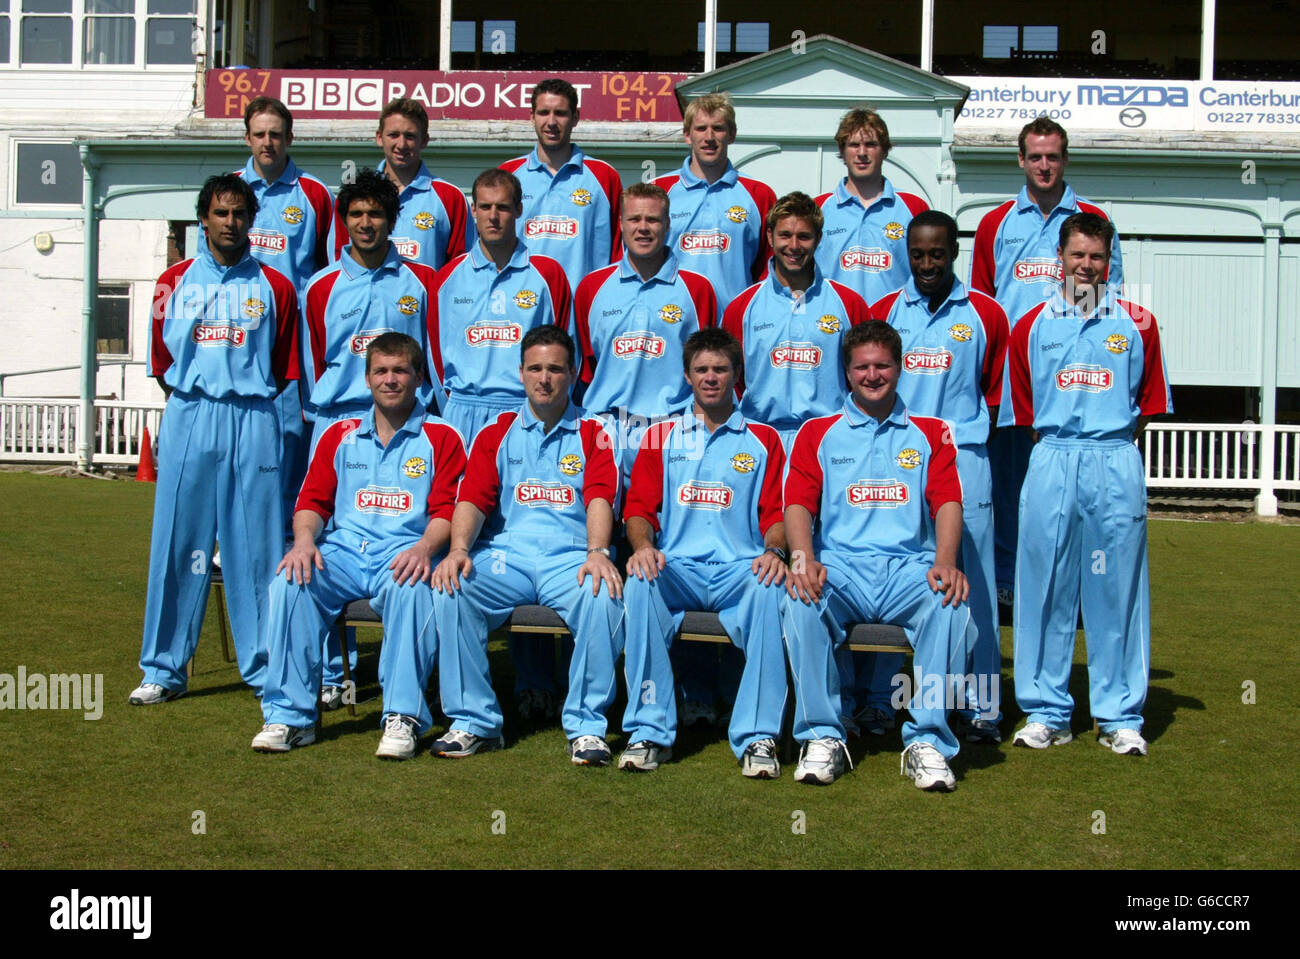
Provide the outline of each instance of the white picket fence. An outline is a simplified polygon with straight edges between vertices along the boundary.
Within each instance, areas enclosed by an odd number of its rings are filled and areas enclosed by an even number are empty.
[[[1276,512],[1276,491],[1300,490],[1300,426],[1288,425],[1158,423],[1150,425],[1139,442],[1145,461],[1148,490],[1237,490],[1257,500],[1257,509],[1268,516]],[[76,463],[79,402],[34,398],[0,398],[0,462],[25,462]],[[95,464],[134,466],[138,462],[140,438],[145,425],[156,440],[163,405],[96,400],[96,425]]]

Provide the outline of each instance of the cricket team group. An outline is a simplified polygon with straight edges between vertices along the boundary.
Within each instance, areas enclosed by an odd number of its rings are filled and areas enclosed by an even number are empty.
[[[243,118],[251,157],[241,172],[208,178],[199,195],[200,247],[161,276],[154,297],[148,366],[168,396],[162,424],[137,706],[165,703],[185,693],[218,550],[240,673],[260,699],[264,723],[251,748],[274,753],[313,743],[318,714],[346,700],[342,660],[356,649],[332,628],[347,602],[365,597],[383,620],[381,758],[409,759],[434,723],[427,691],[433,676],[448,729],[428,747],[436,757],[463,758],[504,747],[504,716],[489,669],[488,638],[521,604],[551,606],[572,632],[557,668],[555,643],[510,639],[519,720],[559,719],[573,764],[609,765],[607,723],[622,655],[627,701],[620,769],[649,772],[670,759],[678,727],[724,721],[743,775],[774,780],[791,674],[798,782],[832,784],[850,766],[848,736],[885,736],[903,708],[901,772],[922,789],[952,791],[958,748],[1001,743],[999,604],[1013,607],[1015,697],[1026,718],[1013,743],[1040,750],[1071,741],[1069,679],[1080,608],[1086,630],[1090,707],[1103,747],[1140,756],[1150,648],[1144,469],[1134,438],[1149,416],[1173,411],[1155,318],[1123,297],[1119,237],[1106,215],[1066,185],[1067,131],[1041,116],[1019,133],[1024,189],[983,217],[975,237],[969,285],[956,277],[957,222],[884,178],[889,129],[870,108],[847,112],[834,136],[847,173],[830,194],[776,193],[728,161],[737,121],[726,94],[702,95],[684,108],[685,162],[672,174],[623,188],[617,171],[571,142],[580,106],[572,84],[553,77],[531,91],[536,149],[476,177],[469,195],[427,170],[428,113],[409,98],[386,104],[375,136],[383,161],[346,179],[336,195],[291,161],[292,115],[277,99],[252,99]],[[845,631],[860,621],[902,625],[914,653],[910,674],[901,654],[848,652]],[[673,642],[688,610],[715,611],[732,646]]]

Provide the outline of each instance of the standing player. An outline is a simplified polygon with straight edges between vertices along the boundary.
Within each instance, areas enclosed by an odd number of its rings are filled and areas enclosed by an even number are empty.
[[[774,779],[781,773],[776,748],[786,694],[785,660],[779,622],[786,557],[780,486],[785,458],[778,435],[771,427],[748,421],[735,407],[734,379],[741,362],[740,346],[725,330],[707,329],[692,334],[682,351],[685,377],[693,392],[693,407],[647,431],[636,461],[625,512],[628,537],[634,551],[627,564],[626,604],[628,613],[625,670],[629,700],[623,724],[631,743],[618,762],[621,769],[649,771],[669,758],[676,733],[676,710],[669,647],[687,609],[716,610],[734,645],[744,651],[745,665],[730,722],[729,741],[746,777]]]
[[[963,672],[970,629],[967,580],[957,566],[962,532],[961,488],[954,449],[943,420],[912,415],[897,394],[902,352],[899,334],[886,324],[872,321],[850,330],[842,343],[850,394],[837,414],[812,420],[800,430],[790,455],[784,491],[785,519],[792,560],[782,618],[796,690],[794,737],[803,744],[795,777],[800,783],[829,784],[841,775],[847,756],[840,713],[839,673],[833,662],[833,649],[845,641],[845,624],[866,620],[903,625],[914,650],[914,688],[903,733],[902,771],[921,789],[953,790],[956,782],[947,763],[960,749],[948,726],[944,704],[934,702],[922,676],[944,676],[944,693]]]
[[[1013,331],[1021,316],[1053,294],[1061,279],[1057,250],[1060,227],[1067,217],[1083,211],[1106,217],[1101,208],[1077,196],[1064,180],[1068,159],[1068,135],[1061,125],[1041,116],[1023,127],[1019,135],[1019,162],[1027,181],[1017,197],[1007,201],[983,216],[976,233],[971,270],[971,288],[995,297],[1003,308]],[[1029,458],[1030,443],[1023,430],[997,430],[990,439],[989,452],[994,485],[995,559],[999,602],[1008,601],[1012,591],[1017,541],[1017,500]],[[1118,233],[1110,250],[1109,284],[1118,292],[1122,283],[1122,267]],[[1010,379],[1005,370],[998,426],[1013,425],[1009,399]]]
[[[629,477],[645,427],[686,405],[691,396],[690,385],[677,372],[676,359],[690,335],[715,324],[717,307],[712,287],[703,276],[680,269],[677,260],[666,248],[670,206],[666,192],[654,184],[635,183],[622,192],[620,225],[625,256],[621,262],[590,273],[578,286],[574,304],[575,329],[582,362],[580,388],[584,388],[583,406],[604,418],[619,442],[620,467],[624,481]]]
[[[1039,749],[1069,741],[1073,702],[1067,689],[1081,604],[1087,648],[1091,714],[1100,728],[1100,742],[1117,753],[1146,755],[1147,745],[1141,733],[1150,659],[1150,622],[1144,465],[1134,440],[1150,416],[1172,412],[1171,396],[1155,318],[1139,305],[1118,298],[1106,281],[1115,228],[1103,216],[1085,213],[1066,218],[1058,235],[1064,278],[1050,299],[1025,315],[1012,332],[1010,350],[1011,398],[1016,426],[1031,426],[1040,439],[1033,449],[1020,501],[1020,547],[1016,568],[1014,673],[1017,701],[1028,717],[1013,743]]]
[[[721,310],[763,275],[770,252],[765,229],[776,196],[770,187],[760,181],[740,176],[728,158],[728,146],[735,141],[737,130],[734,107],[726,93],[710,93],[691,101],[684,110],[683,131],[691,152],[678,172],[654,181],[668,193],[672,209],[670,244],[684,267],[705,276],[713,285]]]
[[[268,674],[262,705],[265,725],[250,745],[259,752],[281,752],[313,742],[322,667],[320,650],[346,602],[365,595],[383,619],[384,633],[378,674],[383,692],[383,733],[376,756],[399,760],[413,757],[418,737],[432,724],[424,692],[435,662],[437,639],[432,620],[433,595],[428,583],[436,558],[447,546],[456,486],[466,461],[462,439],[446,422],[427,416],[415,393],[423,378],[423,350],[415,338],[389,331],[374,339],[365,351],[364,379],[373,403],[363,415],[334,422],[316,444],[294,517],[295,543],[281,560],[271,585],[267,628]]]
[[[398,218],[398,188],[377,172],[363,169],[352,183],[342,185],[338,197],[338,212],[350,241],[337,261],[316,274],[307,287],[304,311],[307,326],[304,394],[307,414],[315,419],[310,446],[313,452],[322,434],[337,420],[361,416],[374,405],[365,378],[367,347],[375,338],[390,332],[404,333],[425,348],[429,307],[437,280],[433,268],[403,259],[388,236]],[[333,710],[343,703],[343,668],[337,632],[328,631],[324,683],[321,689],[322,707]],[[435,406],[441,399],[424,378],[422,361],[418,389],[421,406]],[[355,666],[355,630],[348,629],[348,641]]]
[[[816,256],[823,274],[848,286],[870,303],[907,284],[909,277],[905,231],[912,217],[929,208],[923,199],[911,193],[897,192],[883,173],[883,165],[892,147],[887,126],[881,116],[873,110],[858,108],[845,113],[834,138],[848,173],[835,190],[816,199],[826,222]]]
[[[849,328],[868,319],[868,306],[859,295],[841,283],[826,278],[816,263],[816,251],[822,238],[823,218],[820,208],[805,193],[793,192],[781,198],[767,213],[766,240],[773,251],[772,268],[767,277],[744,290],[724,311],[723,326],[741,343],[745,362],[736,386],[743,415],[778,429],[787,448],[802,424],[812,417],[830,414],[842,405],[844,374],[839,343]]]
[[[537,326],[552,323],[568,331],[571,291],[558,262],[537,254],[516,237],[515,226],[521,212],[521,186],[514,176],[499,169],[488,169],[475,178],[472,194],[478,241],[467,253],[448,262],[438,273],[434,299],[429,312],[428,341],[436,382],[448,395],[443,414],[467,439],[502,412],[517,409],[525,395],[512,359],[524,335]]]
[[[468,204],[460,188],[444,180],[434,178],[422,160],[422,150],[429,144],[427,111],[421,102],[408,98],[390,100],[381,111],[375,141],[385,156],[378,169],[399,191],[400,212],[391,227],[393,243],[403,258],[438,269],[470,248],[475,241],[475,231]],[[346,239],[341,208],[337,242],[341,244]]]
[[[952,272],[958,252],[957,223],[945,213],[925,210],[910,221],[906,238],[911,275],[907,285],[871,306],[872,318],[890,323],[900,334],[904,353],[898,391],[909,410],[947,422],[957,446],[957,467],[963,489],[961,566],[970,583],[970,608],[977,636],[966,671],[976,676],[975,689],[968,691],[967,703],[978,703],[979,709],[958,713],[966,722],[967,742],[996,744],[1002,740],[999,730],[1000,643],[993,562],[992,483],[985,446],[1000,397],[1008,331],[1006,316],[993,298],[965,288]],[[893,725],[889,678],[902,667],[902,657],[879,653],[864,725],[870,731]]]
[[[547,78],[533,87],[531,94],[531,116],[538,143],[530,154],[507,161],[500,168],[517,176],[522,186],[523,215],[516,224],[519,237],[537,252],[552,257],[562,266],[572,290],[589,272],[619,259],[619,198],[622,186],[618,172],[609,164],[587,156],[570,141],[579,117],[578,93],[571,83],[561,78]]]
[[[259,693],[265,678],[266,652],[259,633],[266,611],[267,590],[282,543],[279,430],[272,399],[298,374],[297,339],[298,306],[294,287],[284,276],[251,258],[248,235],[259,205],[247,183],[234,174],[209,177],[198,195],[197,212],[204,236],[197,256],[170,267],[157,282],[150,331],[149,369],[168,397],[159,437],[159,464],[150,552],[149,577],[140,665],[145,677],[128,699],[135,705],[162,703],[186,691],[185,667],[197,644],[211,582],[210,556],[217,536],[226,550],[225,589],[241,677]]]
[[[609,764],[605,714],[616,693],[615,663],[623,643],[622,582],[609,556],[620,485],[611,436],[598,419],[587,417],[568,398],[575,371],[573,342],[561,328],[545,326],[530,331],[522,341],[520,373],[528,398],[518,410],[501,414],[478,434],[473,443],[453,518],[450,552],[434,573],[436,619],[442,641],[439,653],[443,708],[452,726],[431,748],[436,755],[456,759],[502,746],[503,715],[492,686],[487,653],[488,636],[519,605],[539,603],[552,607],[569,625],[575,643],[562,719],[572,762],[582,765]]]
[[[284,274],[292,283],[301,304],[309,278],[329,262],[341,242],[334,239],[334,201],[324,182],[298,169],[287,152],[293,141],[293,116],[280,100],[260,96],[252,99],[244,110],[245,141],[252,154],[239,175],[250,185],[258,201],[258,213],[248,237],[254,257]],[[303,414],[303,399],[297,386],[284,390],[275,401],[282,428],[282,466],[280,476],[285,520],[290,521],[298,490],[306,470],[309,433]],[[305,342],[305,331],[299,334]]]

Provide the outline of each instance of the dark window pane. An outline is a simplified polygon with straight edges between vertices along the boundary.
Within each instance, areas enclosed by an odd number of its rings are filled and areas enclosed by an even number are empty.
[[[148,0],[148,14],[193,14],[195,10],[195,0]]]
[[[68,17],[24,17],[22,21],[21,50],[21,63],[26,64],[70,64],[72,60],[72,19]]]
[[[23,0],[22,6],[23,12],[42,13],[72,13],[72,0]]]
[[[129,64],[134,63],[134,19],[126,17],[94,17],[85,19],[83,61],[86,65]]]
[[[135,12],[135,0],[86,0],[86,14],[130,14]]]
[[[186,64],[195,61],[191,45],[191,38],[194,27],[194,20],[175,19],[148,19],[147,24],[147,39],[146,62],[150,64]]]
[[[19,142],[16,151],[16,170],[15,199],[20,204],[80,204],[83,197],[83,171],[78,146],[74,143],[25,143]]]
[[[101,286],[96,303],[96,330],[97,352],[102,355],[128,355],[130,302],[129,297],[130,286]]]
[[[0,64],[5,64],[9,63],[10,38],[10,25],[8,16],[0,19]]]

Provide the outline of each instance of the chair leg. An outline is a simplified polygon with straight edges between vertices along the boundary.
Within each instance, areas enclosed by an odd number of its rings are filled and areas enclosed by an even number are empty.
[[[350,716],[356,716],[355,706],[356,688],[353,682],[350,666],[350,659],[347,641],[347,626],[341,619],[337,625],[340,646],[342,654],[342,662],[344,678],[344,695],[348,698],[347,707]],[[351,690],[351,697],[347,695]]]
[[[213,590],[217,595],[217,616],[224,660],[228,663],[235,661],[230,648],[229,634],[226,619],[224,583],[213,584]]]

